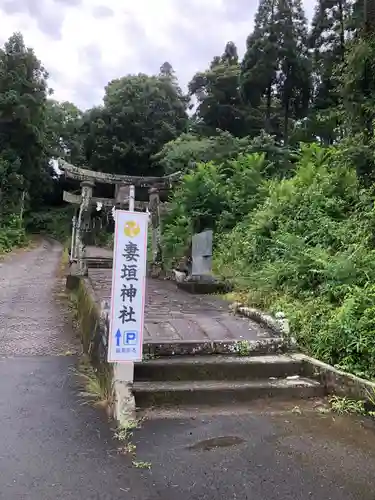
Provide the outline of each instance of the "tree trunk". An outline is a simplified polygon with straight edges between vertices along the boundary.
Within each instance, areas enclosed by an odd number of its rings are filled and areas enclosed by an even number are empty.
[[[284,145],[287,145],[289,140],[289,135],[288,137],[289,131],[289,110],[290,102],[289,95],[287,95],[285,100],[284,117],[284,134],[283,132],[284,138]]]
[[[272,94],[272,84],[270,83],[267,89],[267,93],[266,95],[267,99],[266,104],[266,131],[270,134],[272,134],[271,125],[271,114]]]
[[[339,18],[340,30],[340,51],[341,61],[345,60],[344,59],[345,51],[345,26],[344,19],[343,4],[343,0],[339,0],[338,6],[340,19]]]

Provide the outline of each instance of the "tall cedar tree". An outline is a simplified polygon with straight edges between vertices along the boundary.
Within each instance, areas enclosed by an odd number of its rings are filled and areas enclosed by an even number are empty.
[[[159,72],[159,77],[162,81],[171,85],[172,89],[176,94],[181,102],[183,103],[185,107],[188,107],[190,99],[188,95],[184,94],[179,84],[178,78],[174,69],[172,65],[167,61],[161,65]]]
[[[307,116],[311,92],[311,69],[307,43],[308,39],[307,22],[300,0],[279,0],[278,9],[275,16],[277,35],[279,40],[278,53],[278,68],[277,85],[278,95],[282,105],[283,119],[283,138],[285,143],[288,143],[290,121],[298,121]]]
[[[325,143],[330,144],[335,140],[335,133],[337,109],[340,105],[341,99],[335,76],[337,66],[343,63],[345,56],[346,45],[352,34],[352,2],[348,0],[320,0],[316,6],[309,38],[309,44],[313,53],[313,77],[314,85],[312,111],[312,122],[313,132],[319,136]]]
[[[373,141],[374,131],[375,109],[375,9],[371,0],[366,0],[364,8],[362,4],[362,27],[360,27],[358,14],[359,10],[359,5],[355,5],[357,11],[354,10],[355,34],[352,41],[348,45],[348,49],[345,55],[344,62],[341,67],[341,71],[344,76],[339,87],[343,100],[344,115],[346,119],[347,130],[352,134],[362,134],[366,145]]]
[[[203,72],[197,73],[189,84],[189,89],[190,95],[195,97],[197,102],[197,106],[195,114],[196,125],[195,129],[207,136],[216,134],[218,130],[227,131],[235,136],[240,137],[247,134],[247,114],[240,94],[239,85],[240,68],[238,58],[237,48],[233,42],[228,42],[221,57],[216,56],[210,64],[210,68]]]
[[[265,100],[265,108],[264,127],[268,133],[275,133],[276,131],[272,125],[271,112],[277,75],[278,42],[275,26],[275,15],[277,7],[277,0],[261,0],[255,18],[255,24],[253,33],[247,38],[247,49],[244,56],[241,67],[241,85],[244,98],[254,111],[259,108]]]
[[[265,104],[264,126],[267,131],[282,137],[286,144],[289,139],[290,120],[300,120],[306,116],[310,97],[310,64],[307,45],[307,23],[300,0],[261,0],[255,19],[254,32],[247,38],[247,49],[242,64],[241,84],[245,100],[254,108],[259,107]],[[273,116],[275,106],[279,106],[279,116]],[[278,122],[282,122],[282,131],[279,130]]]

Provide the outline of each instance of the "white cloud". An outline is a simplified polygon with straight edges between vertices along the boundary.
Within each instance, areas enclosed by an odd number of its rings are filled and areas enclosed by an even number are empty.
[[[246,38],[251,31],[254,14],[257,6],[249,7],[252,2],[245,0],[133,0],[0,0],[1,27],[0,42],[4,42],[14,31],[21,31],[27,45],[32,47],[50,74],[50,83],[57,99],[71,101],[82,107],[88,107],[100,103],[106,82],[129,73],[156,72],[165,59],[171,62],[181,82],[184,86],[197,70],[203,70],[214,56],[222,52],[227,41],[233,40],[242,54]],[[309,14],[312,10],[313,0],[304,0]]]

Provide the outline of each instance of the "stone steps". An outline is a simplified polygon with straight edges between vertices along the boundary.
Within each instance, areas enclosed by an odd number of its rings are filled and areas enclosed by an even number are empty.
[[[246,356],[242,357],[225,355],[209,356],[179,356],[163,357],[135,364],[135,381],[188,381],[211,380],[225,380],[229,381],[258,379],[279,378],[302,374],[302,361],[291,359],[288,355]]]
[[[325,388],[318,381],[305,377],[305,369],[302,362],[287,355],[259,355],[242,357],[230,355],[170,356],[154,359],[135,364],[133,391],[137,408],[164,408],[190,406],[218,406],[249,403],[265,399],[269,405],[271,400],[284,401],[321,397],[325,396]]]
[[[320,397],[324,395],[324,389],[319,382],[304,378],[293,380],[288,379],[240,381],[207,381],[139,382],[133,383],[133,392],[135,396],[136,405],[138,408],[178,406],[185,405],[197,406],[202,405],[230,405],[238,403],[249,402],[260,399],[273,398],[279,400],[290,400]]]
[[[89,270],[90,269],[112,269],[113,265],[113,258],[111,257],[88,257],[84,259]]]

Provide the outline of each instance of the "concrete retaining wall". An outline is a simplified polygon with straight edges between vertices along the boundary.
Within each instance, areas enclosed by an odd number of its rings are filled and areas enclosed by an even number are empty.
[[[305,376],[313,378],[321,382],[324,386],[328,394],[334,394],[340,396],[346,396],[358,400],[368,400],[370,396],[375,398],[375,383],[346,372],[337,369],[332,366],[315,359],[306,355],[297,353],[290,356],[294,359],[302,361],[303,365],[303,371]]]
[[[112,416],[121,424],[134,416],[135,406],[134,398],[131,391],[131,385],[133,381],[134,363],[108,363],[107,359],[109,324],[109,319],[110,307],[108,301],[103,301],[100,305],[97,301],[89,279],[85,278],[79,278],[74,292],[77,299],[77,307],[81,333],[82,342],[84,351],[89,357],[101,385],[104,386],[108,394],[112,394],[113,406],[111,409]]]

